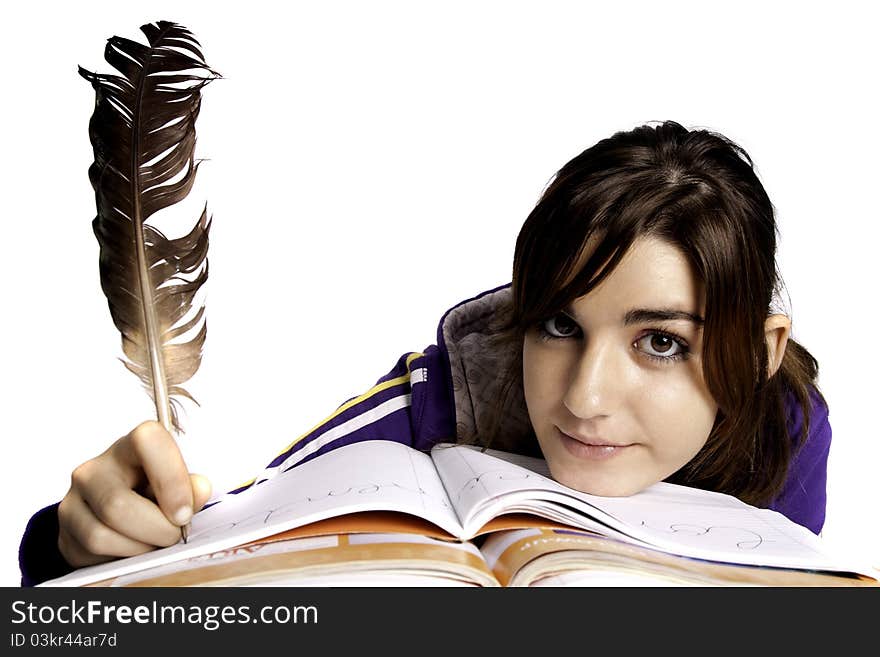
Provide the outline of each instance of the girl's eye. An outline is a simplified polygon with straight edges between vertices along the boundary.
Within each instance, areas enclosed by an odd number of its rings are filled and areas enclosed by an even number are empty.
[[[639,338],[633,345],[646,355],[660,361],[671,361],[686,358],[689,353],[689,349],[686,342],[669,334],[655,331],[647,334]]]
[[[574,320],[564,313],[560,313],[542,322],[539,326],[541,334],[549,338],[567,338],[575,336],[580,330],[577,324]]]

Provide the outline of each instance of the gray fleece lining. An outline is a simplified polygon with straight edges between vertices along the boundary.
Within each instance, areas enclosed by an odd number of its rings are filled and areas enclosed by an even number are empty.
[[[497,316],[499,309],[510,303],[511,289],[507,287],[465,303],[449,312],[444,322],[442,332],[449,356],[455,407],[457,440],[461,442],[474,442],[481,431],[485,431],[491,406],[501,394],[502,378],[514,361],[520,362],[521,345],[502,348],[491,342],[490,322]],[[502,416],[502,420],[498,434],[491,439],[492,448],[525,453],[530,453],[537,449],[522,392],[521,363],[515,370],[516,379]],[[484,444],[485,440],[482,435],[477,442]]]

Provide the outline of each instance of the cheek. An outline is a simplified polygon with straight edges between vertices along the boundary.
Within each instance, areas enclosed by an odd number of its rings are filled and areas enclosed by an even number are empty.
[[[664,381],[651,385],[644,389],[640,399],[639,422],[645,432],[655,438],[655,444],[664,446],[668,451],[692,456],[704,445],[714,424],[718,408],[703,382],[702,377],[691,372],[683,373],[683,376],[665,377]]]
[[[523,390],[526,403],[532,423],[536,427],[541,424],[541,420],[561,397],[561,391],[564,387],[563,376],[563,364],[554,361],[552,354],[537,344],[530,344],[527,338],[523,348]]]

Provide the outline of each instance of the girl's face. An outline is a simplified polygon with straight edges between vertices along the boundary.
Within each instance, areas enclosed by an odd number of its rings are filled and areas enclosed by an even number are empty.
[[[684,255],[675,247],[655,238],[639,238],[608,277],[588,294],[575,300],[571,306],[526,332],[523,351],[525,397],[531,422],[553,477],[562,484],[587,493],[606,496],[630,495],[668,477],[692,459],[707,441],[718,409],[702,376],[702,318],[705,308],[701,286]]]

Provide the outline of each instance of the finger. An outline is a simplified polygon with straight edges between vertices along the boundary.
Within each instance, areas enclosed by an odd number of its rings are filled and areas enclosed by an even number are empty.
[[[200,510],[207,503],[211,496],[212,490],[212,486],[209,479],[202,475],[198,474],[190,473],[190,479],[193,490],[194,512]],[[155,494],[149,484],[140,491],[143,496],[149,499],[155,499]]]
[[[88,509],[100,522],[122,535],[151,546],[167,546],[175,543],[179,537],[179,531],[153,502],[131,490],[133,483],[129,465],[121,464],[117,456],[105,454],[77,467],[72,474],[71,493],[75,492],[86,505]],[[74,498],[68,505],[74,514],[81,507]]]
[[[89,486],[77,490],[89,509],[101,523],[122,535],[151,546],[167,546],[176,543],[180,538],[180,528],[171,523],[155,503],[127,487],[126,482],[109,474],[92,478]]]
[[[196,474],[190,474],[190,479],[193,491],[194,509],[199,510],[207,503],[211,496],[212,486],[209,480],[202,475]]]
[[[155,549],[154,545],[147,544],[123,535],[101,522],[76,491],[70,491],[59,506],[59,524],[77,544],[87,552],[93,555],[117,557],[137,555]]]
[[[78,568],[105,562],[115,559],[111,556],[92,554],[87,550],[63,528],[59,530],[58,547],[60,552],[69,565]]]
[[[138,426],[123,440],[118,443],[117,457],[132,466],[142,468],[148,483],[155,495],[157,504],[168,520],[179,526],[186,524],[191,518],[193,511],[193,493],[186,465],[179,449],[173,437],[162,425],[154,421],[149,421]]]

